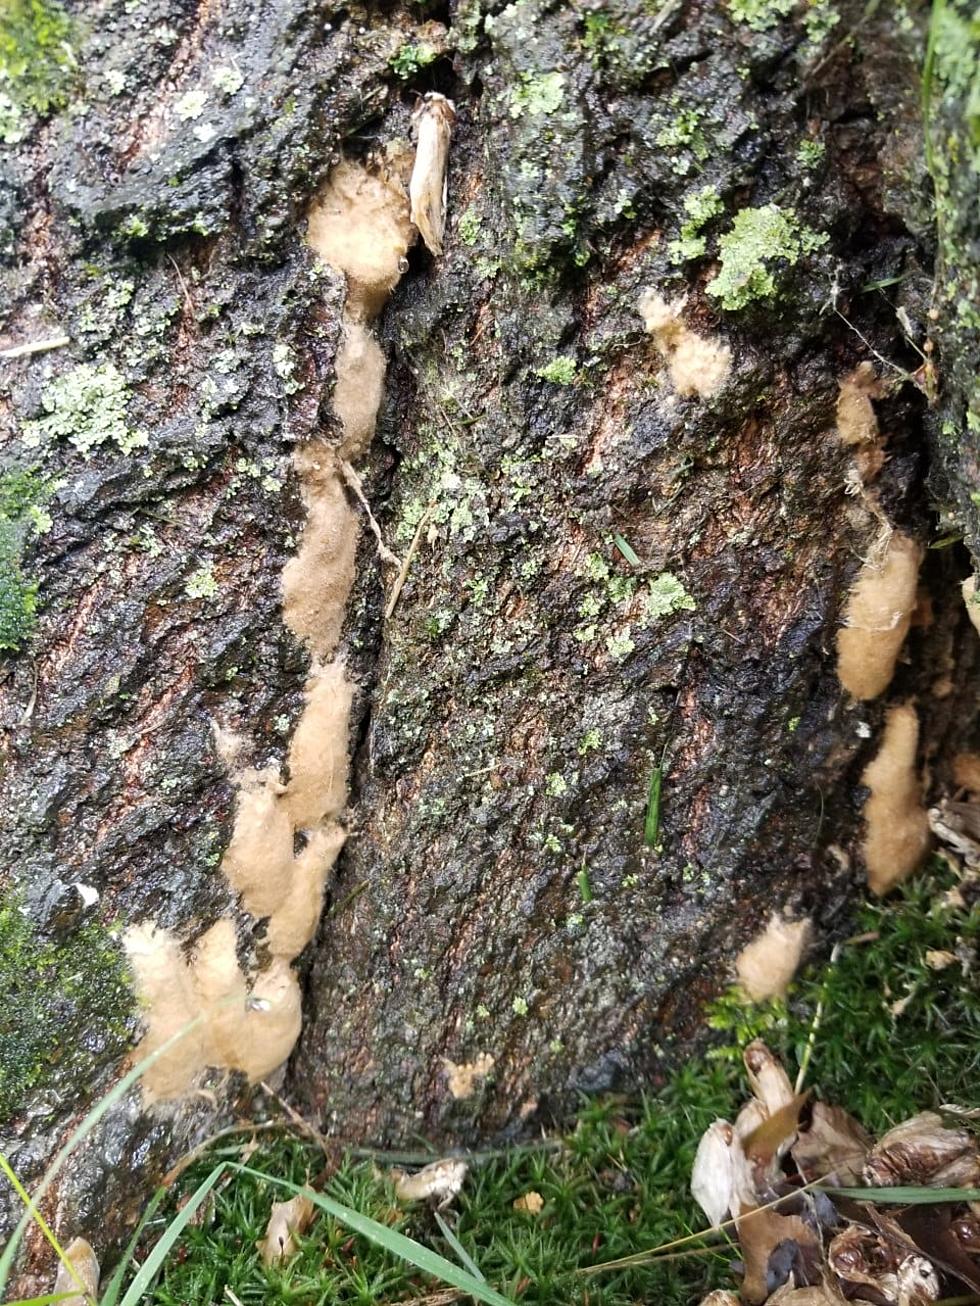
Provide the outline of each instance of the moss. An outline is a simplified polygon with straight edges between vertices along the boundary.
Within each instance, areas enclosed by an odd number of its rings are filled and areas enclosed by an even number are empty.
[[[545,380],[558,385],[567,386],[574,383],[577,373],[577,367],[574,359],[567,356],[558,356],[546,365],[535,370],[535,375]]]
[[[772,298],[778,290],[776,262],[795,265],[803,254],[812,252],[828,242],[826,233],[817,233],[802,225],[793,210],[769,204],[761,207],[743,209],[736,215],[731,229],[719,239],[721,270],[706,286],[706,292],[721,301],[722,307],[729,310],[741,309],[754,300]]]
[[[688,219],[681,225],[679,239],[669,243],[668,252],[673,262],[680,262],[700,257],[706,252],[707,240],[701,231],[707,223],[724,212],[724,204],[715,187],[709,185],[685,197],[683,204]]]
[[[392,70],[399,78],[406,80],[412,77],[421,69],[429,65],[437,58],[438,52],[434,47],[425,42],[404,44],[391,58],[389,64]]]
[[[825,142],[819,140],[805,139],[800,144],[796,152],[796,160],[803,168],[811,169],[817,166],[824,157],[826,150]]]
[[[11,652],[19,650],[32,633],[35,622],[39,583],[25,574],[23,563],[24,550],[32,535],[46,530],[50,525],[50,519],[43,507],[50,495],[50,487],[31,470],[13,470],[0,476],[0,650]]]
[[[733,21],[746,25],[755,31],[764,31],[774,26],[784,17],[791,13],[796,6],[796,0],[728,0],[729,14]]]
[[[68,87],[75,64],[70,43],[72,32],[69,17],[60,6],[45,0],[4,0],[0,36],[0,139],[13,143],[26,135],[26,114],[31,113],[46,114],[63,106],[66,102]]]
[[[62,943],[41,939],[15,899],[0,907],[0,991],[5,996],[0,1007],[0,1043],[4,1049],[0,1064],[0,1122],[6,1121],[31,1104],[40,1087],[48,1087],[51,1101],[74,1096],[90,1081],[100,1067],[121,1055],[128,1043],[128,1023],[135,1005],[122,952],[111,935],[99,924],[84,925]]]
[[[660,129],[655,137],[656,144],[676,152],[671,163],[672,171],[682,176],[691,171],[695,161],[702,162],[708,158],[710,152],[706,136],[701,124],[705,113],[700,107],[689,105],[678,109],[674,117]]]
[[[146,432],[134,431],[127,424],[128,388],[125,379],[111,361],[100,365],[80,364],[51,382],[41,394],[46,416],[24,424],[24,442],[30,447],[37,447],[48,440],[65,437],[83,456],[111,441],[122,454],[147,444]]]

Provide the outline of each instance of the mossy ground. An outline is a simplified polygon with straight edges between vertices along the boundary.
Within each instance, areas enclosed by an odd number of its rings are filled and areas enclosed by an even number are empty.
[[[452,1218],[458,1239],[491,1284],[520,1302],[620,1306],[645,1300],[664,1305],[696,1302],[708,1285],[725,1282],[730,1253],[722,1250],[594,1278],[575,1275],[578,1268],[663,1244],[705,1224],[687,1191],[698,1136],[716,1116],[731,1116],[745,1096],[738,1048],[760,1033],[794,1071],[807,1044],[820,998],[825,1006],[813,1046],[808,1081],[820,1097],[848,1107],[876,1132],[916,1111],[952,1101],[973,1105],[980,1048],[980,993],[964,972],[980,939],[980,902],[963,906],[947,894],[956,882],[948,870],[938,867],[886,903],[863,907],[855,932],[875,937],[845,946],[836,965],[813,968],[797,983],[789,1001],[745,1008],[726,998],[714,1008],[712,1019],[722,1044],[676,1071],[663,1089],[638,1102],[610,1099],[584,1103],[576,1126],[561,1144],[494,1155],[473,1166]],[[221,1187],[206,1218],[180,1240],[151,1299],[161,1306],[227,1300],[226,1287],[243,1303],[374,1303],[423,1298],[439,1286],[322,1214],[313,1224],[297,1256],[282,1268],[264,1269],[254,1246],[265,1230],[271,1204],[288,1196],[260,1180],[239,1176]],[[348,1157],[326,1187],[328,1195],[453,1257],[435,1217],[427,1208],[400,1209],[380,1171],[395,1159]],[[323,1170],[323,1157],[317,1148],[297,1136],[266,1137],[246,1163],[271,1175],[303,1183]],[[224,1144],[186,1170],[173,1197],[178,1204],[221,1158],[240,1158],[243,1144]],[[514,1201],[530,1190],[541,1194],[545,1207],[536,1217],[514,1209]],[[936,970],[939,951],[964,958]],[[167,1217],[163,1213],[147,1237],[156,1237]],[[898,1015],[892,1007],[909,998]]]

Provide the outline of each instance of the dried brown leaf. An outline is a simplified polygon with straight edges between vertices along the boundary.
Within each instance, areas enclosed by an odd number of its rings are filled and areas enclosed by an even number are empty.
[[[287,1260],[299,1250],[296,1240],[308,1227],[312,1220],[315,1208],[311,1200],[303,1195],[297,1195],[288,1201],[273,1204],[265,1235],[257,1244],[264,1263],[270,1265]]]
[[[460,1191],[468,1169],[464,1162],[453,1159],[445,1159],[429,1164],[419,1171],[410,1175],[400,1170],[392,1169],[391,1174],[394,1184],[396,1197],[402,1202],[412,1202],[437,1198],[440,1208],[447,1206]]]
[[[735,1133],[730,1123],[724,1120],[715,1120],[701,1137],[692,1167],[691,1192],[712,1226],[719,1224],[728,1216],[731,1207],[734,1180],[732,1146]]]
[[[978,1172],[977,1144],[966,1130],[944,1128],[940,1115],[933,1112],[924,1112],[902,1123],[886,1133],[871,1150],[863,1172],[864,1181],[871,1186],[917,1185],[948,1186],[970,1183]]]
[[[793,1100],[794,1094],[790,1080],[780,1061],[762,1041],[757,1039],[748,1044],[743,1053],[743,1058],[750,1087],[754,1095],[763,1105],[769,1114],[775,1113]]]
[[[800,1270],[805,1266],[815,1269],[821,1248],[816,1233],[796,1215],[781,1215],[774,1208],[743,1209],[736,1225],[745,1269],[741,1295],[753,1306],[760,1306],[780,1283],[785,1281],[790,1270]],[[782,1265],[772,1264],[777,1250],[785,1255]]]
[[[871,1145],[870,1137],[857,1121],[843,1109],[817,1101],[813,1106],[810,1124],[806,1130],[800,1133],[791,1150],[792,1158],[807,1181],[830,1176],[838,1183],[845,1186],[858,1183]]]

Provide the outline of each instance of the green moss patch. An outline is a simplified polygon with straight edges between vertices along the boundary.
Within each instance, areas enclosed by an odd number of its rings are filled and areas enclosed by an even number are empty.
[[[75,1098],[94,1077],[100,1067],[122,1055],[128,1045],[128,1021],[135,1004],[122,952],[115,940],[98,924],[85,925],[57,943],[39,936],[15,899],[0,907],[0,1045],[0,1123],[36,1107],[35,1095],[42,1091],[51,1102]]]
[[[0,651],[18,651],[34,629],[39,583],[27,574],[23,561],[25,548],[33,534],[47,529],[51,522],[43,506],[49,496],[47,484],[32,471],[19,470],[0,474]]]
[[[71,21],[61,6],[45,0],[3,0],[0,16],[0,140],[13,144],[25,135],[31,113],[45,114],[64,106],[75,63],[71,46]]]

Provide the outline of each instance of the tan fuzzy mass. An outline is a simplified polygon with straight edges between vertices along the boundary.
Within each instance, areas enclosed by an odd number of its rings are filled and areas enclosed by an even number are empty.
[[[348,728],[354,686],[347,676],[343,661],[336,659],[325,667],[316,667],[306,684],[306,703],[293,735],[288,755],[289,777],[284,803],[293,824],[299,829],[312,829],[326,819],[340,817],[346,804],[348,783]]]
[[[274,956],[291,960],[297,957],[314,935],[320,917],[326,880],[346,840],[347,832],[343,826],[335,822],[311,833],[306,846],[294,861],[289,886],[268,924],[267,939],[270,950]]]
[[[467,1099],[472,1096],[478,1082],[483,1079],[492,1071],[495,1064],[494,1057],[486,1053],[480,1053],[472,1062],[457,1064],[447,1059],[444,1063],[446,1068],[448,1088],[453,1098],[459,1100]]]
[[[130,966],[133,971],[146,1029],[135,1055],[140,1060],[158,1051],[175,1036],[183,1035],[145,1071],[141,1082],[147,1103],[177,1097],[189,1090],[196,1075],[205,1063],[205,1032],[200,1023],[187,1030],[200,1013],[191,975],[178,941],[168,932],[148,922],[127,929],[123,940]]]
[[[980,794],[980,754],[965,752],[956,755],[953,760],[952,766],[954,782],[958,787],[966,789],[974,794]]]
[[[880,387],[873,365],[866,362],[861,364],[840,383],[836,414],[837,432],[843,443],[854,446],[872,442],[878,437],[878,424],[871,399],[880,395]]]
[[[736,971],[739,984],[748,999],[758,1001],[783,995],[796,972],[810,938],[811,926],[809,920],[787,921],[777,914],[773,914],[766,928],[742,950],[736,961]]]
[[[343,430],[341,454],[346,460],[357,460],[366,451],[374,435],[377,416],[383,395],[386,364],[383,352],[371,331],[361,323],[351,322],[346,325],[343,342],[335,364],[336,380],[333,395],[333,408]]]
[[[712,338],[699,336],[684,324],[680,316],[682,304],[670,305],[654,290],[648,289],[642,293],[638,302],[638,310],[657,350],[666,361],[671,381],[678,394],[705,398],[717,392],[725,383],[731,371],[731,352],[728,346]]]
[[[885,543],[877,546],[862,567],[849,592],[844,613],[844,622],[837,639],[837,674],[844,689],[860,701],[872,699],[882,694],[891,682],[900,651],[909,630],[917,599],[917,581],[923,550],[914,540],[898,532],[892,532]]]
[[[352,161],[343,161],[334,168],[324,189],[309,211],[307,239],[314,250],[328,265],[346,276],[348,285],[347,313],[352,319],[369,320],[379,312],[402,274],[407,251],[415,236],[409,213],[409,201],[402,183],[391,173],[374,172]]]
[[[975,629],[980,633],[980,596],[977,592],[977,581],[975,576],[970,576],[962,583],[962,594],[969,618]]]
[[[869,887],[876,895],[882,895],[907,878],[920,864],[929,848],[930,834],[928,814],[922,800],[922,787],[916,764],[919,730],[917,713],[910,703],[891,708],[887,714],[883,738],[878,753],[865,769],[861,781],[871,791],[863,812],[866,828],[863,849]]]
[[[222,860],[221,869],[231,887],[240,894],[245,909],[257,919],[272,914],[288,881],[293,857],[293,824],[283,798],[283,788],[276,778],[274,768],[268,771],[248,774],[241,785],[232,837]]]
[[[331,451],[321,442],[297,452],[294,459],[300,478],[307,517],[296,555],[286,564],[282,579],[284,621],[291,632],[304,642],[312,654],[324,661],[332,656],[340,637],[348,598],[353,582],[358,529],[358,518],[349,503]]]

